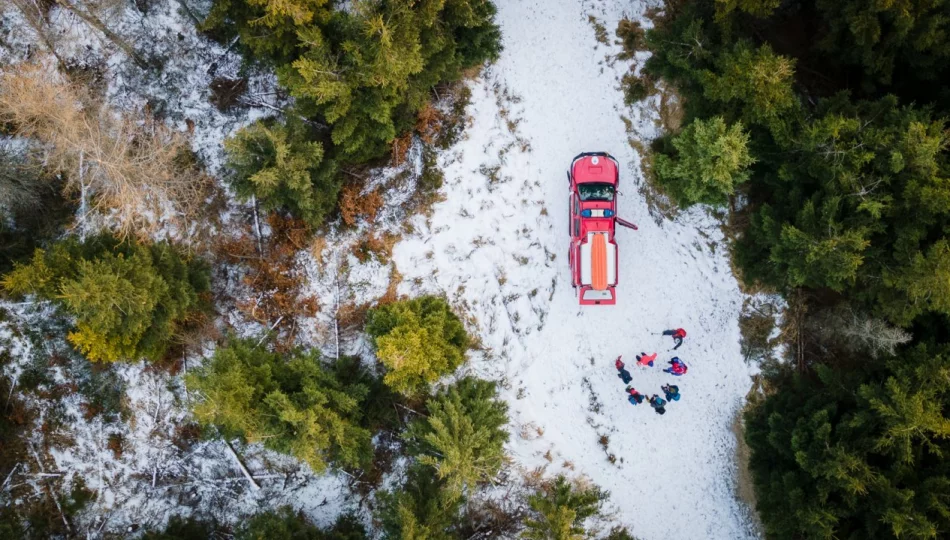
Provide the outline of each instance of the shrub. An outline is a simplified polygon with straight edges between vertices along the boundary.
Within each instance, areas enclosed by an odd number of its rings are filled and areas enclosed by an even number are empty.
[[[395,390],[405,395],[415,395],[427,386],[455,369],[463,362],[470,340],[461,322],[443,298],[428,296],[384,305],[369,312],[365,330],[373,339],[379,359],[388,370],[383,380]]]
[[[645,33],[639,22],[624,18],[619,23],[616,31],[616,35],[621,41],[623,52],[618,55],[618,59],[627,60],[634,58],[636,52],[645,48]]]
[[[111,362],[144,358],[155,361],[161,358],[172,339],[194,314],[207,308],[201,298],[210,288],[208,266],[200,260],[184,257],[167,243],[145,245],[133,242],[122,242],[105,234],[83,241],[71,238],[58,242],[48,251],[36,250],[29,264],[19,265],[3,278],[2,285],[8,292],[19,295],[32,294],[57,303],[76,318],[75,328],[68,335],[68,340],[90,360]]]
[[[465,377],[427,402],[428,416],[424,419],[417,419],[411,423],[406,435],[412,445],[414,453],[421,454],[420,463],[431,466],[439,478],[445,482],[445,488],[449,496],[460,497],[474,488],[477,484],[494,476],[500,468],[504,458],[503,445],[509,439],[504,427],[508,420],[506,403],[498,400],[494,383],[469,377]]]
[[[359,426],[361,401],[366,397],[366,387],[359,385],[343,385],[332,371],[324,367],[317,352],[294,351],[286,357],[262,349],[250,340],[233,340],[217,350],[208,364],[188,375],[187,387],[202,397],[193,406],[193,414],[203,424],[217,426],[225,437],[241,437],[249,442],[262,442],[266,448],[291,455],[307,463],[317,472],[323,471],[329,461],[353,468],[367,465],[372,452],[369,432]]]
[[[305,270],[299,266],[297,256],[310,237],[312,229],[302,220],[289,218],[272,213],[267,219],[272,233],[259,243],[256,234],[246,231],[239,238],[219,244],[223,258],[231,264],[244,270],[241,282],[251,290],[237,305],[238,310],[249,319],[266,326],[273,335],[273,341],[281,351],[291,348],[295,342],[296,334],[301,327],[300,320],[315,315],[319,309],[319,299],[305,292],[306,278]]]

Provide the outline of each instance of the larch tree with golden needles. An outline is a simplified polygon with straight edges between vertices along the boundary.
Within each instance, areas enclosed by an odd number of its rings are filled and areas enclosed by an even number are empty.
[[[0,121],[10,124],[17,135],[36,142],[48,167],[63,173],[66,178],[66,191],[81,198],[80,227],[84,233],[92,213],[97,213],[122,236],[146,236],[156,230],[162,222],[185,222],[196,216],[208,192],[211,183],[195,167],[185,163],[189,151],[186,139],[180,134],[146,116],[122,115],[96,102],[84,88],[70,82],[41,64],[16,66],[0,75]]]

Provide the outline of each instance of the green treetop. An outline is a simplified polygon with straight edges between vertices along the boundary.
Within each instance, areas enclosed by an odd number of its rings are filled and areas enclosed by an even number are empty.
[[[383,379],[391,388],[405,395],[415,395],[440,378],[457,368],[464,361],[464,354],[469,346],[469,338],[461,322],[443,298],[427,296],[385,305],[371,311],[368,315],[365,331],[374,339],[378,359],[388,369]]]
[[[240,436],[249,442],[261,442],[269,449],[289,454],[307,463],[316,471],[323,471],[329,461],[350,467],[364,466],[371,456],[370,433],[358,425],[361,415],[360,406],[367,389],[361,385],[342,385],[330,370],[323,366],[318,352],[294,351],[288,358],[259,348],[253,340],[233,340],[217,350],[207,365],[187,375],[188,390],[197,392],[201,398],[193,406],[193,413],[202,424],[217,426],[226,437]]]
[[[507,405],[497,399],[495,384],[487,381],[466,377],[427,402],[428,416],[411,423],[406,435],[415,451],[421,454],[420,463],[434,467],[438,478],[444,480],[449,495],[459,497],[470,491],[479,483],[494,476],[500,468],[504,459],[503,446],[509,437],[503,426],[507,423]]]
[[[693,121],[671,140],[676,152],[673,157],[662,154],[655,155],[655,167],[657,178],[667,188],[680,204],[686,205],[695,203],[724,204],[735,189],[736,185],[746,181],[750,174],[748,168],[755,162],[748,150],[749,135],[744,132],[740,123],[728,127],[722,117],[716,117],[707,121],[699,119]]]
[[[207,266],[200,261],[183,257],[166,243],[144,245],[129,241],[122,242],[110,236],[98,236],[85,241],[69,238],[53,245],[49,251],[36,250],[30,264],[18,265],[3,278],[3,288],[14,294],[33,294],[57,303],[76,319],[75,328],[68,336],[69,341],[90,360],[112,362],[120,360],[160,359],[174,335],[191,315],[205,308],[200,297],[210,286]]]

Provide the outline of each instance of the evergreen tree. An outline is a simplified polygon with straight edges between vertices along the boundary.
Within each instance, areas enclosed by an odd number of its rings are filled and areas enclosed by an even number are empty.
[[[758,508],[769,536],[777,538],[891,538],[895,537],[938,538],[950,533],[950,470],[944,457],[950,448],[950,421],[945,414],[950,397],[950,350],[920,345],[886,361],[866,363],[854,369],[836,371],[824,366],[817,367],[817,378],[794,375],[777,387],[778,391],[747,414],[746,439],[752,451],[750,465],[756,485]]]
[[[814,4],[826,28],[817,46],[824,52],[838,56],[841,61],[861,67],[866,77],[866,85],[900,83],[900,76],[907,74],[918,80],[944,80],[940,75],[947,73],[947,64],[950,59],[950,4],[941,0],[908,0],[884,2],[868,2],[860,0],[815,0]]]
[[[454,530],[461,506],[465,499],[449,495],[445,490],[443,482],[437,478],[430,467],[418,464],[410,467],[405,485],[395,491],[385,491],[378,494],[377,516],[380,520],[384,538],[395,540],[451,540],[459,537]]]
[[[69,238],[53,245],[49,251],[36,250],[30,263],[17,266],[3,278],[2,285],[8,292],[19,295],[32,294],[55,302],[76,318],[75,328],[68,336],[69,341],[90,360],[112,362],[120,360],[160,359],[174,336],[191,316],[206,308],[201,298],[210,288],[208,267],[200,260],[184,258],[168,244],[160,243],[148,246],[132,242],[120,242],[112,236],[99,236],[85,241]]]
[[[282,507],[276,510],[255,515],[238,529],[234,536],[235,540],[363,540],[368,538],[364,528],[353,515],[344,515],[340,517],[332,528],[328,530],[323,530],[308,522],[302,514],[288,507]]]
[[[359,426],[361,401],[365,398],[366,387],[357,385],[343,386],[322,363],[318,352],[295,351],[288,358],[262,349],[250,340],[233,340],[217,350],[209,363],[187,376],[188,389],[199,394],[201,399],[192,406],[195,417],[204,424],[217,426],[225,437],[241,437],[249,442],[262,442],[266,448],[291,455],[307,463],[317,472],[323,471],[329,462],[349,467],[359,467],[367,464],[371,456],[370,432]]]
[[[255,195],[266,210],[286,209],[313,225],[320,225],[330,211],[334,208],[341,185],[340,179],[333,174],[332,163],[323,163],[323,148],[320,143],[309,141],[302,120],[292,116],[286,122],[260,121],[242,129],[224,143],[229,165],[233,172],[232,183],[240,197],[247,199]]]
[[[792,87],[795,61],[786,57],[775,55],[768,44],[755,49],[746,41],[740,41],[729,50],[722,51],[716,58],[714,68],[703,70],[699,75],[706,97],[715,102],[721,103],[727,110],[731,109],[736,111],[733,115],[748,124],[755,124],[768,127],[776,137],[785,137],[790,127],[785,124],[798,103]]]
[[[573,485],[563,476],[558,476],[555,480],[545,484],[534,494],[528,497],[528,503],[531,510],[531,517],[525,521],[525,529],[521,537],[533,540],[581,540],[587,537],[583,524],[586,519],[599,513],[601,502],[607,495],[598,488]]]
[[[426,296],[384,305],[369,312],[365,330],[373,339],[378,359],[389,370],[384,377],[385,383],[396,391],[409,396],[417,394],[430,384],[454,370],[463,362],[470,340],[461,322],[443,298]]]
[[[660,153],[655,158],[656,179],[669,189],[678,202],[684,205],[698,203],[723,204],[734,191],[736,185],[746,181],[751,173],[747,170],[754,162],[748,151],[749,135],[743,131],[740,123],[728,127],[721,116],[707,121],[699,119],[693,121],[680,133],[673,137],[672,144],[676,151],[674,158]]]
[[[420,454],[419,463],[431,466],[439,479],[444,481],[448,496],[459,497],[469,492],[479,483],[494,476],[500,468],[504,459],[503,446],[509,437],[503,426],[508,422],[506,403],[498,400],[494,383],[469,377],[465,377],[427,402],[428,417],[416,420],[408,428],[407,435],[414,452]]]
[[[286,126],[266,124],[249,127],[230,146],[239,191],[272,201],[272,206],[285,206],[315,224],[323,219],[339,191],[338,169],[379,159],[388,153],[394,140],[414,127],[435,86],[459,80],[465,70],[497,58],[500,51],[500,31],[493,21],[496,9],[489,0],[397,0],[356,2],[347,9],[335,9],[327,0],[216,0],[204,27],[226,40],[237,34],[255,57],[274,65],[280,82],[296,100],[298,110],[314,128],[310,134],[288,122]],[[305,181],[308,172],[314,187]]]

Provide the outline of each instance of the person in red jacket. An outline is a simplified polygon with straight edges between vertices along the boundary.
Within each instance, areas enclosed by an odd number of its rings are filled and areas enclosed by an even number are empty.
[[[663,332],[663,336],[672,336],[674,340],[675,344],[673,350],[675,350],[682,345],[683,341],[686,336],[686,332],[683,328],[679,328],[674,330],[667,330]]]
[[[669,368],[665,368],[663,371],[672,375],[677,376],[681,376],[687,373],[688,369],[687,365],[677,357],[673,357],[668,363],[672,366]]]
[[[637,362],[639,366],[644,367],[648,366],[653,368],[654,362],[657,356],[657,353],[654,353],[648,356],[645,352],[641,352],[640,354],[636,356]]]

